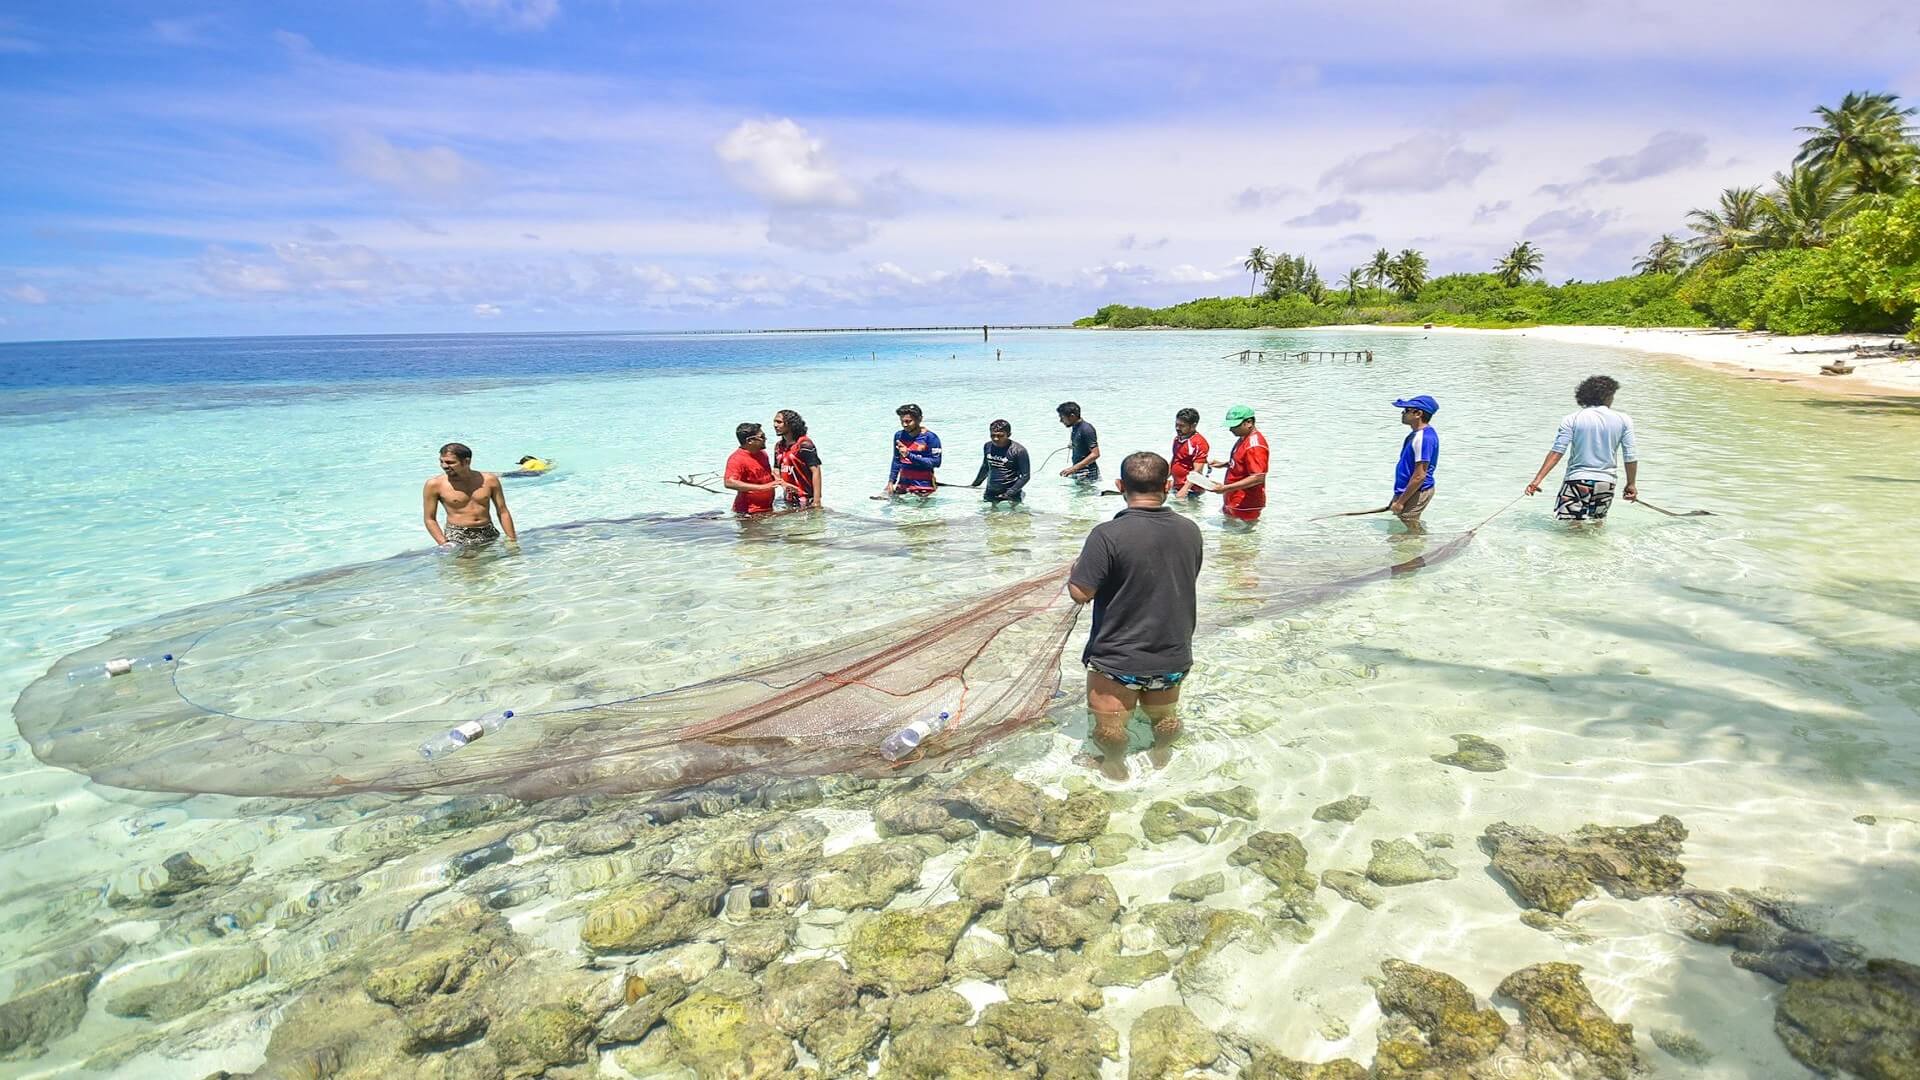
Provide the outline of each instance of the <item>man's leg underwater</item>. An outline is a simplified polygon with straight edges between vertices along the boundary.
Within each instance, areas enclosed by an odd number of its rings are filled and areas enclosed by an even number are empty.
[[[1181,733],[1182,726],[1177,714],[1181,686],[1177,684],[1167,689],[1147,691],[1142,694],[1143,709],[1152,723],[1154,742],[1148,758],[1155,768],[1164,767],[1170,759],[1172,747]]]
[[[1101,770],[1109,779],[1124,780],[1129,776],[1124,760],[1128,743],[1127,724],[1142,694],[1090,668],[1087,673],[1087,700],[1092,729],[1092,738],[1101,753]]]

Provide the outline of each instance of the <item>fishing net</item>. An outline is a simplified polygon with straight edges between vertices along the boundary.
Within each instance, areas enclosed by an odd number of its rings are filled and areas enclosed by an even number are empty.
[[[1065,593],[1066,559],[1089,523],[1077,518],[903,523],[796,514],[792,523],[656,517],[575,523],[528,537],[529,558],[405,556],[316,575],[130,628],[65,658],[21,694],[14,711],[21,731],[42,760],[122,788],[245,796],[319,797],[358,792],[504,793],[526,798],[585,793],[660,793],[737,776],[882,775],[976,752],[1040,719],[1060,694],[1063,652],[1080,610]],[[1265,543],[1276,537],[1220,537],[1202,583],[1202,629],[1266,619],[1457,556],[1471,532],[1364,543]],[[952,725],[904,761],[887,761],[878,750],[892,732],[947,711]],[[465,746],[426,759],[421,744],[510,708],[514,715]],[[73,685],[67,677],[117,658],[170,655],[151,669]]]

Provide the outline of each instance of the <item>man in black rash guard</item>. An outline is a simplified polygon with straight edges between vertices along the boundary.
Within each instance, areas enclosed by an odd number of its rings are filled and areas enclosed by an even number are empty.
[[[1080,406],[1076,402],[1068,401],[1056,406],[1061,424],[1069,429],[1070,441],[1069,454],[1074,460],[1059,472],[1062,477],[1070,477],[1082,483],[1098,482],[1100,472],[1097,462],[1100,456],[1096,430],[1093,425],[1082,418]]]
[[[1003,501],[1020,502],[1023,498],[1023,490],[1030,478],[1030,463],[1027,448],[1012,440],[1010,422],[998,418],[990,424],[990,440],[984,445],[982,465],[971,486],[980,487],[984,481],[987,485],[983,499],[993,504]]]

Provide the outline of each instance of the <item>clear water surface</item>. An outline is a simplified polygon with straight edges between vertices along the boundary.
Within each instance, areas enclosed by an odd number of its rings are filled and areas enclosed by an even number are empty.
[[[1188,1001],[1210,1023],[1258,1030],[1294,1057],[1371,1056],[1374,1013],[1363,977],[1390,955],[1442,968],[1483,994],[1515,967],[1551,958],[1580,962],[1602,1007],[1639,1030],[1689,1032],[1715,1055],[1697,1076],[1800,1076],[1771,1031],[1773,985],[1673,932],[1660,902],[1592,901],[1576,910],[1585,943],[1528,930],[1472,840],[1499,819],[1556,831],[1678,815],[1690,830],[1685,859],[1694,885],[1778,889],[1877,956],[1919,957],[1920,573],[1913,560],[1920,409],[1912,401],[1824,396],[1639,354],[1487,337],[1326,330],[1312,333],[1029,333],[893,335],[496,335],[0,345],[0,429],[8,452],[8,513],[0,523],[0,700],[9,701],[60,657],[129,624],[306,574],[426,547],[418,497],[442,441],[467,441],[486,470],[531,453],[559,460],[560,472],[506,489],[526,542],[519,560],[416,578],[377,608],[378,634],[408,644],[391,659],[298,693],[234,680],[211,686],[226,702],[365,720],[443,705],[474,689],[432,681],[473,649],[503,658],[488,694],[540,681],[548,698],[663,687],[771,657],[831,632],[943,608],[1065,557],[1113,504],[1061,481],[1056,402],[1076,399],[1099,429],[1109,472],[1129,449],[1167,450],[1175,408],[1197,406],[1217,449],[1228,405],[1253,404],[1275,446],[1267,520],[1245,537],[1200,514],[1209,544],[1199,664],[1185,702],[1191,735],[1168,768],[1119,789],[1130,805],[1235,781],[1262,792],[1262,827],[1298,832],[1316,869],[1364,866],[1373,840],[1449,832],[1458,879],[1396,889],[1376,911],[1334,900],[1313,942],[1250,959],[1215,1000]],[[275,981],[343,946],[260,932],[270,971],[252,995],[162,1031],[99,1006],[124,973],[206,947],[110,900],[175,851],[253,860],[254,874],[297,891],[343,855],[335,820],[293,806],[120,791],[38,763],[7,720],[0,741],[0,987],[81,931],[105,928],[130,943],[76,1032],[3,1074],[189,1076],[256,1065],[271,1023]],[[738,420],[767,422],[778,407],[802,411],[826,459],[828,505],[880,523],[850,546],[765,544],[716,522],[690,532],[545,529],[583,519],[700,513],[728,501],[671,480],[722,467]],[[1244,596],[1324,567],[1383,565],[1418,547],[1381,518],[1307,519],[1384,503],[1401,437],[1393,397],[1434,394],[1444,449],[1429,527],[1443,537],[1492,518],[1460,559],[1274,619],[1231,620]],[[1680,520],[1621,505],[1603,530],[1571,531],[1550,521],[1548,497],[1514,503],[1583,376],[1604,370],[1624,383],[1617,406],[1637,418],[1648,499],[1715,515]],[[965,490],[913,509],[868,501],[883,481],[895,404],[917,401],[946,442],[948,483],[971,480],[989,419],[1009,418],[1037,464],[1029,514],[986,515]],[[1181,842],[1140,848],[1110,875],[1128,903],[1163,900],[1169,885],[1224,866],[1230,846]],[[1023,776],[1059,788],[1086,728],[1073,705],[995,755]],[[1433,763],[1463,731],[1499,742],[1511,768],[1477,775]],[[1240,362],[1238,350],[1372,348],[1372,363]],[[1110,994],[1109,1021],[1176,998],[1164,981]],[[1374,807],[1354,824],[1312,822],[1313,807],[1360,792]]]

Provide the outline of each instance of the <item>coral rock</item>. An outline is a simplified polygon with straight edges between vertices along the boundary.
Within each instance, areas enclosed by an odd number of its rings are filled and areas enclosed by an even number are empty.
[[[1134,1021],[1128,1036],[1129,1080],[1160,1080],[1183,1077],[1191,1070],[1210,1065],[1221,1056],[1220,1043],[1192,1012],[1180,1005],[1168,1005],[1147,1010]]]
[[[1590,895],[1596,885],[1621,898],[1630,899],[1672,892],[1682,885],[1686,868],[1677,860],[1687,830],[1679,820],[1665,814],[1653,823],[1627,827],[1585,826],[1563,837],[1501,822],[1487,827],[1481,841],[1495,868],[1527,904],[1563,916],[1580,900]]]
[[[1377,840],[1372,843],[1373,855],[1367,867],[1366,876],[1373,883],[1384,886],[1399,886],[1435,880],[1453,880],[1458,874],[1457,868],[1442,858],[1428,854],[1407,839],[1396,839],[1390,842]]]

